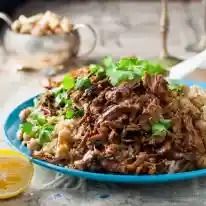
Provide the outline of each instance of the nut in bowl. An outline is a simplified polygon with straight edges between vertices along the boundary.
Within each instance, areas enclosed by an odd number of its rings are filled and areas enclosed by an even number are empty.
[[[80,36],[77,29],[84,28],[90,30],[94,38],[93,42],[89,50],[80,56],[85,56],[92,52],[96,45],[96,33],[94,29],[89,25],[85,24],[72,24],[70,20],[66,17],[61,17],[54,13],[48,11],[46,12],[37,14],[28,18],[22,15],[18,19],[13,22],[6,16],[4,14],[0,16],[3,19],[9,24],[10,28],[6,30],[3,40],[4,45],[6,52],[15,57],[17,63],[23,67],[26,67],[34,69],[39,69],[51,67],[57,69],[63,65],[67,65],[72,57],[77,57],[80,46]]]

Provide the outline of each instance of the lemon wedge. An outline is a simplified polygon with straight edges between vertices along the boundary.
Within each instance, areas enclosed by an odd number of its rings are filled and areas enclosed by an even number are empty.
[[[33,174],[33,170],[34,172],[33,166],[29,160],[25,157],[19,153],[13,150],[7,149],[0,149],[0,199],[5,199],[10,198],[16,196],[21,193],[27,188],[31,181]]]

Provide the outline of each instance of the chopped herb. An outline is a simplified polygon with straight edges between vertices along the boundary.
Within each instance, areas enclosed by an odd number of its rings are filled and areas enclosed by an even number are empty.
[[[145,75],[145,73],[152,74],[150,75],[157,74],[165,74],[166,72],[167,71],[158,64],[155,64],[150,62],[146,60],[142,60],[135,57],[128,57],[122,58],[118,61],[116,62],[110,57],[106,57],[103,61],[102,65],[91,65],[90,67],[90,71],[97,76],[99,72],[105,72],[106,75],[109,79],[112,85],[115,86],[124,81],[139,79]]]
[[[106,67],[106,74],[108,77],[112,85],[114,85],[114,86],[122,82],[122,81],[133,80],[139,78],[140,76],[138,71],[130,71],[126,69],[125,70],[121,69],[123,68],[119,69],[118,64],[114,63],[111,57],[106,57],[103,62],[103,63]]]
[[[133,71],[127,71],[112,69],[108,69],[106,72],[107,76],[108,76],[110,81],[113,86],[114,86],[124,81],[138,79],[140,77],[139,74]]]
[[[156,64],[151,62],[147,60],[140,60],[139,63],[138,68],[139,66],[139,68],[142,72],[143,77],[145,73],[152,75],[159,74],[163,74],[163,75],[167,73],[167,72],[160,64]]]
[[[53,133],[54,127],[53,125],[45,125],[41,130],[39,134],[39,143],[42,145],[46,143],[51,141],[52,131]]]
[[[63,79],[62,84],[64,89],[69,90],[73,88],[74,88],[75,84],[75,79],[70,75],[65,75]]]
[[[51,139],[50,134],[51,136],[51,132],[47,130],[42,130],[39,135],[39,142],[42,146],[44,143],[50,142]]]
[[[95,64],[91,64],[89,67],[89,69],[91,73],[92,74],[93,74],[100,78],[105,76],[105,69],[100,65]]]
[[[47,122],[45,116],[39,112],[35,111],[30,114],[31,119],[32,123],[33,121],[39,124],[39,125],[43,125]]]
[[[171,126],[171,120],[169,119],[160,119],[160,121],[159,122],[164,125],[166,129],[169,129]]]
[[[21,125],[22,131],[28,135],[32,133],[32,128],[33,126],[30,122],[26,122]]]
[[[63,106],[61,105],[65,106],[66,103],[68,98],[68,95],[66,91],[64,91],[60,93],[55,97],[55,101],[57,104],[58,105]]]
[[[118,63],[118,69],[120,69],[124,70],[126,68],[128,70],[134,69],[134,66],[135,68],[138,64],[138,59],[135,57],[124,57],[126,58],[121,58]]]
[[[171,120],[163,119],[160,120],[160,121],[152,125],[152,132],[153,136],[165,136],[168,130],[171,126]]]
[[[109,69],[116,67],[116,64],[113,60],[111,56],[108,56],[104,58],[103,61],[103,65],[106,69],[110,68]]]
[[[71,99],[67,99],[65,102],[65,106],[67,107],[71,107],[72,105],[72,100]]]
[[[90,80],[86,75],[85,77],[81,77],[77,78],[75,86],[76,89],[79,89],[84,90],[88,88],[92,85]]]
[[[171,81],[168,86],[169,89],[178,93],[182,93],[183,91],[184,86],[176,81]]]
[[[53,95],[56,97],[57,95],[65,91],[67,89],[64,89],[62,85],[56,88],[54,88],[51,90]]]
[[[72,110],[68,110],[66,113],[66,119],[72,119],[74,116],[74,111]]]
[[[84,114],[84,110],[82,109],[75,109],[74,112],[74,116],[77,117],[82,117]]]
[[[65,115],[66,119],[69,119],[81,117],[84,115],[84,110],[76,108],[72,109],[67,110]]]

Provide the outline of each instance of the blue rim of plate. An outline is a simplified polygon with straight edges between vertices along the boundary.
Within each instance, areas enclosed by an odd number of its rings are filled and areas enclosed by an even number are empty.
[[[13,110],[8,116],[5,122],[4,127],[4,138],[7,143],[13,148],[17,150],[30,159],[34,163],[41,166],[54,171],[64,174],[98,181],[109,182],[136,184],[150,184],[155,183],[172,182],[176,181],[193,179],[194,178],[206,176],[206,169],[201,169],[192,171],[170,174],[146,175],[135,175],[113,174],[99,173],[84,171],[73,169],[67,168],[49,163],[45,161],[30,157],[30,151],[26,147],[21,144],[21,141],[17,140],[16,136],[16,132],[18,128],[20,121],[18,116],[20,111],[24,108],[28,107],[33,105],[33,100],[36,96],[31,98],[19,105],[15,108]],[[206,82],[182,81],[180,82],[189,86],[194,85],[199,86],[206,89]]]

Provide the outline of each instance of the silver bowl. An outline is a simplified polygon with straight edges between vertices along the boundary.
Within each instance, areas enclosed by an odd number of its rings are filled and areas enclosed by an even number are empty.
[[[40,36],[39,37],[28,34],[20,34],[15,32],[10,29],[12,22],[9,17],[2,13],[0,13],[0,17],[10,26],[5,32],[3,38],[3,44],[6,52],[14,58],[17,64],[23,67],[35,69],[49,68],[50,67],[57,69],[63,65],[68,64],[71,59],[78,56],[78,52],[80,47],[80,36],[78,30],[80,28],[87,28],[93,34],[94,40],[89,50],[80,56],[86,56],[90,54],[94,49],[96,45],[97,36],[95,31],[90,25],[84,24],[77,24],[73,26],[73,31],[67,34],[56,35]]]

